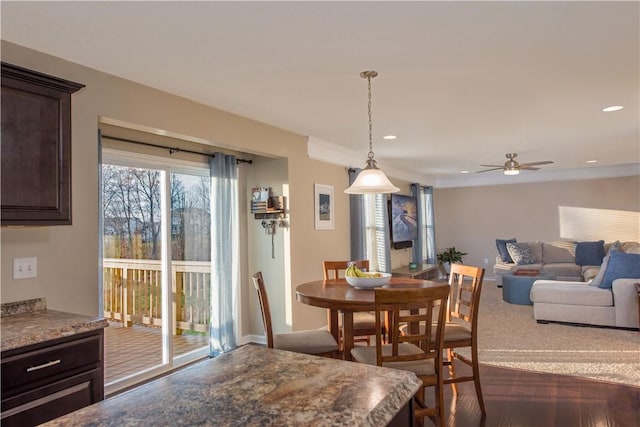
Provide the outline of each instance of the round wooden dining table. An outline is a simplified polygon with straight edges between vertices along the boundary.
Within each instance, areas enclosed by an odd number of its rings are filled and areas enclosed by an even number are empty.
[[[354,346],[353,313],[358,312],[374,311],[374,289],[362,289],[354,288],[343,278],[330,280],[318,280],[300,284],[296,289],[296,297],[299,302],[312,306],[325,308],[329,310],[329,330],[338,342],[339,336],[339,326],[338,317],[341,312],[343,318],[342,325],[343,331],[344,351],[343,355],[345,360],[351,360],[351,350]],[[389,283],[383,286],[387,288],[392,287],[412,288],[449,287],[448,283],[444,281],[439,282],[401,277],[392,277]]]

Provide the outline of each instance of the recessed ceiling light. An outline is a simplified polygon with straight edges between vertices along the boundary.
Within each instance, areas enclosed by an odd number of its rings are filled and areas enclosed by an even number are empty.
[[[609,106],[602,109],[603,112],[611,112],[618,111],[624,108],[623,106],[619,106],[613,105],[615,106]]]
[[[463,170],[459,172],[462,174],[467,174],[470,172],[467,170]]]
[[[388,140],[393,140],[397,139],[397,136],[393,135],[387,135],[383,137],[383,139]]]
[[[599,161],[597,160],[589,160],[587,161],[585,162],[587,163],[591,163],[589,164],[593,163],[597,163]]]

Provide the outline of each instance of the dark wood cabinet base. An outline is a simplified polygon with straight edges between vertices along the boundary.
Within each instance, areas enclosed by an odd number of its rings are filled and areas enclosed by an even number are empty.
[[[19,426],[23,427],[34,426],[102,400],[104,396],[103,340],[104,332],[100,330],[50,341],[26,348],[7,351],[2,353],[1,364],[2,376],[1,427]]]

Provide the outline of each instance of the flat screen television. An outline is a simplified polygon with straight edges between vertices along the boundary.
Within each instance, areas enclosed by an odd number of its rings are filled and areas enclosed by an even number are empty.
[[[389,205],[389,216],[391,224],[391,241],[394,249],[408,248],[412,247],[413,241],[417,239],[418,235],[417,217],[417,197],[392,193],[390,198]]]

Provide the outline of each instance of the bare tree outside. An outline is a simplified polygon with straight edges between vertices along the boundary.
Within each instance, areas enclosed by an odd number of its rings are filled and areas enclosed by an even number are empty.
[[[155,260],[160,258],[161,241],[160,234],[161,203],[160,186],[160,172],[156,170],[142,169],[109,165],[103,165],[104,257],[110,258],[146,259]],[[172,260],[210,261],[210,187],[208,177],[178,174],[174,173],[170,176],[171,192],[171,238]]]

